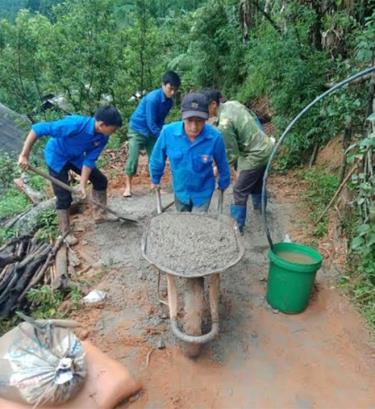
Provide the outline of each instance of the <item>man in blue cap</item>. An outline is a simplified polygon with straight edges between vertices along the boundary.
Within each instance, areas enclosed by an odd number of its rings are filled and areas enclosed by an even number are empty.
[[[218,187],[223,191],[230,185],[230,172],[223,140],[221,133],[212,126],[206,123],[208,116],[208,101],[202,93],[190,93],[183,98],[181,107],[182,113],[182,121],[174,122],[164,127],[157,141],[151,156],[150,165],[151,180],[154,188],[158,187],[165,168],[166,159],[169,158],[175,196],[176,210],[183,212],[206,212],[209,207],[212,195],[215,189],[215,179],[213,171],[213,164],[217,166],[219,172]]]

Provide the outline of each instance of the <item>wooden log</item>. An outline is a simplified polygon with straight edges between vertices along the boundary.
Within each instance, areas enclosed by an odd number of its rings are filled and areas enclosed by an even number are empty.
[[[38,191],[34,189],[21,177],[22,178],[17,178],[13,179],[13,181],[17,189],[22,193],[24,193],[33,204],[37,204],[43,201],[43,194]]]
[[[20,256],[14,255],[11,255],[7,256],[0,256],[0,268],[2,268],[9,264],[12,264],[16,262],[17,261],[19,261],[23,258]]]
[[[18,306],[17,301],[19,295],[24,289],[30,281],[33,275],[39,268],[47,254],[41,254],[35,258],[22,270],[15,271],[9,284],[5,291],[0,296],[0,303],[2,306],[0,309],[0,316],[5,317],[9,316]]]
[[[5,271],[1,281],[0,284],[0,292],[4,291],[3,290],[13,273],[14,272],[16,271],[16,267],[17,263],[13,264],[15,265],[8,265],[9,269]]]
[[[32,253],[27,255],[19,264],[18,268],[20,269],[24,267],[32,261],[37,258],[41,255],[43,255],[47,256],[47,255],[51,249],[51,246],[47,243],[42,243],[40,246],[35,249]]]
[[[56,255],[55,259],[55,263],[56,275],[51,283],[52,289],[56,289],[60,288],[64,286],[64,281],[65,283],[68,278],[68,256],[67,247],[64,243],[57,252]]]
[[[35,223],[40,213],[46,210],[53,209],[55,208],[55,197],[50,199],[42,202],[32,207],[14,223],[13,227],[23,235],[27,234],[32,235],[34,231],[36,223]]]
[[[64,235],[60,236],[56,241],[55,244],[50,251],[48,255],[44,264],[40,270],[33,278],[25,289],[19,297],[18,296],[17,302],[20,303],[25,297],[27,293],[30,289],[31,288],[39,283],[43,277],[46,271],[52,262],[55,255],[58,250],[62,244],[65,238],[69,232],[67,231]]]

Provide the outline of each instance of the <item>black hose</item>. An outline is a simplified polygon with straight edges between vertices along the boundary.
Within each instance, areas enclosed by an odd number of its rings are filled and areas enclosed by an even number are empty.
[[[271,168],[271,163],[276,154],[278,149],[293,126],[310,108],[325,97],[329,95],[345,85],[357,79],[375,71],[375,65],[348,78],[333,86],[322,94],[317,97],[309,104],[292,120],[283,133],[275,145],[268,161],[263,179],[263,182],[261,198],[262,218],[266,233],[267,239],[272,250],[273,248],[273,244],[269,228],[267,221],[267,217],[265,209],[266,203],[266,188],[268,176]]]

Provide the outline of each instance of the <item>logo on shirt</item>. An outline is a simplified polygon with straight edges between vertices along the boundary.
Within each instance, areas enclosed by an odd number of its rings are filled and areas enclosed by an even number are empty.
[[[93,143],[95,147],[98,147],[100,145],[100,141],[94,141],[94,143]]]
[[[201,155],[201,158],[204,163],[207,163],[209,160],[209,156],[207,155]]]

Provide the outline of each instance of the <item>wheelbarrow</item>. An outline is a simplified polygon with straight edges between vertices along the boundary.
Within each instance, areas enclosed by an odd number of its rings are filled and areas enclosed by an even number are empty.
[[[142,255],[150,264],[154,266],[159,274],[158,283],[158,288],[159,302],[167,305],[169,309],[170,321],[172,332],[184,345],[184,352],[188,357],[193,358],[199,355],[202,345],[211,341],[219,334],[219,306],[220,284],[220,273],[222,273],[239,262],[243,255],[244,250],[238,228],[231,218],[222,214],[223,208],[223,192],[220,190],[218,204],[218,213],[217,220],[221,223],[229,223],[233,230],[233,234],[237,251],[228,264],[220,266],[213,271],[206,271],[198,273],[190,272],[182,274],[173,270],[167,266],[163,266],[148,253],[150,227],[145,230],[142,241]],[[185,279],[184,298],[184,317],[183,330],[180,329],[177,318],[178,312],[178,299],[176,277],[182,277]],[[211,320],[211,328],[208,333],[202,334],[202,324],[205,304],[204,289],[204,284],[205,278],[208,282],[209,305]],[[165,273],[167,280],[168,302],[162,300],[159,294],[160,278],[161,273]],[[157,217],[161,217],[162,209],[160,191],[156,190],[157,206]],[[195,214],[193,215],[205,218],[212,217],[205,214]],[[185,215],[188,213],[175,213],[174,216]]]

